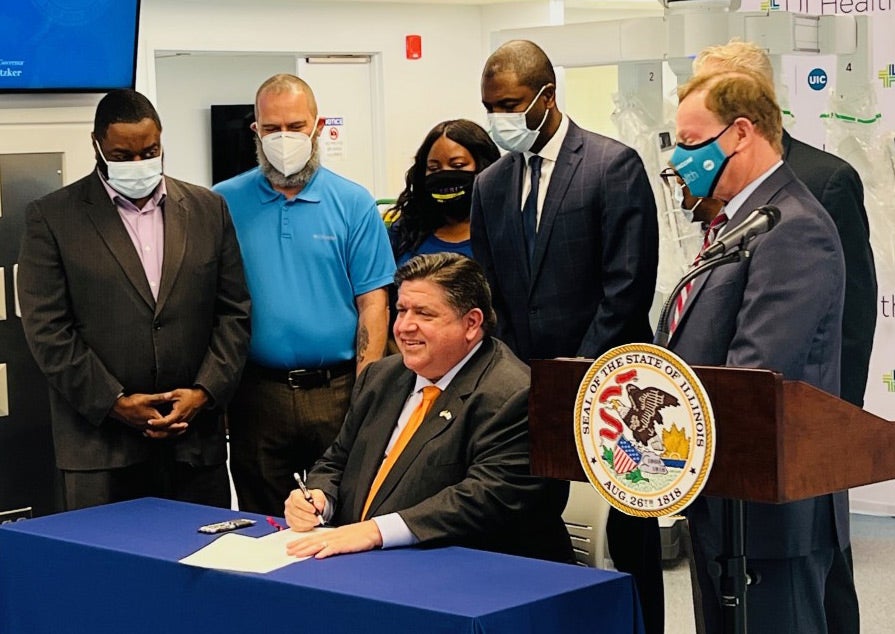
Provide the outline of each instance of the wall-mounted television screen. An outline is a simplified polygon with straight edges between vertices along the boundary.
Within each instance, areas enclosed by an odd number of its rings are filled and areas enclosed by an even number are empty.
[[[24,92],[41,91],[64,92],[105,92],[112,89],[134,87],[140,0],[12,0],[4,3],[0,21],[0,92]]]
[[[257,166],[255,134],[249,127],[255,121],[254,104],[239,104],[237,105],[211,105],[212,184],[216,184]]]

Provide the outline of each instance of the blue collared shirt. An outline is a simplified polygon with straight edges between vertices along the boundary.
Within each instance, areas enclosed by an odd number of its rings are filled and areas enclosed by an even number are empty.
[[[252,299],[250,359],[263,366],[275,368],[311,368],[327,366],[354,358],[358,314],[355,297],[389,285],[393,278],[395,266],[385,227],[371,195],[361,186],[321,167],[300,193],[289,199],[273,188],[258,167],[221,183],[212,188],[226,198],[241,248],[247,282]]]

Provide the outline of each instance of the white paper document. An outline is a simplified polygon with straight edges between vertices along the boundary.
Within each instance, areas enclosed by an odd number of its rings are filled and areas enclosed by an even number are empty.
[[[311,531],[302,533],[286,530],[278,531],[259,538],[233,533],[226,533],[196,552],[180,560],[183,564],[206,568],[244,572],[267,573],[308,558],[296,558],[286,554],[286,544],[318,532],[332,530],[331,528],[316,528]]]

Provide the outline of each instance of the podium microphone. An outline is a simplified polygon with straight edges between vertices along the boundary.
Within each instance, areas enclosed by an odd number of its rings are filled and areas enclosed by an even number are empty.
[[[668,325],[668,316],[677,297],[685,286],[696,277],[709,270],[719,266],[749,258],[752,254],[744,247],[756,236],[772,229],[779,222],[780,210],[776,206],[766,205],[753,210],[743,223],[728,233],[716,238],[702,253],[699,259],[700,263],[685,274],[668,297],[660,313],[659,320],[654,339],[654,343],[662,347],[667,347],[670,337]]]
[[[779,221],[781,213],[778,207],[771,205],[764,205],[751,212],[744,222],[729,232],[721,235],[702,252],[701,259],[704,261],[727,252],[731,248],[735,246],[743,248],[756,236],[771,230]]]

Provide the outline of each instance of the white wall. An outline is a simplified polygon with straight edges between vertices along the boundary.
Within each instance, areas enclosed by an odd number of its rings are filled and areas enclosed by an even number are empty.
[[[203,52],[264,54],[285,62],[286,55],[329,54],[375,54],[381,81],[381,158],[385,163],[385,191],[372,192],[378,197],[395,196],[403,187],[403,175],[425,133],[439,120],[462,117],[485,123],[479,90],[480,70],[491,49],[490,34],[497,30],[550,24],[550,2],[514,2],[480,6],[468,5],[301,3],[287,6],[280,0],[257,0],[252,3],[211,0],[144,0],[141,31],[142,59],[147,62],[138,67],[138,87],[156,100],[166,131],[164,138],[171,173],[200,184],[210,185],[210,147],[202,109],[228,95],[240,102],[250,102],[257,84],[251,85],[264,62],[243,57],[238,65],[228,66],[223,80],[219,60],[195,55]],[[407,34],[420,34],[424,43],[421,60],[405,60],[404,39]],[[599,15],[608,19],[619,16],[614,12],[577,11],[574,19]],[[193,52],[190,61],[166,56],[174,52]],[[213,13],[214,28],[196,28]],[[607,92],[605,110],[612,110]]]
[[[440,120],[463,117],[485,124],[485,115],[480,103],[479,82],[482,64],[491,51],[490,33],[497,30],[550,24],[549,0],[505,3],[485,6],[371,3],[287,2],[280,0],[142,0],[136,87],[158,106],[163,121],[167,168],[172,175],[206,185],[210,184],[210,146],[207,120],[203,111],[211,101],[251,102],[263,61],[249,59],[245,54],[262,54],[283,60],[297,55],[354,53],[378,55],[380,98],[380,159],[386,163],[385,191],[373,192],[377,196],[394,196],[403,188],[403,175],[425,133]],[[0,95],[0,152],[64,151],[66,184],[92,170],[95,160],[88,139],[98,95],[49,95],[26,97]],[[213,61],[199,53],[226,53],[244,58],[222,77]],[[405,35],[421,34],[423,54],[420,60],[405,60]],[[164,56],[179,52],[195,53],[189,63]],[[609,19],[617,16],[607,11],[600,16]],[[192,77],[185,71],[188,67],[196,71]]]
[[[250,104],[259,85],[267,78],[277,73],[295,73],[295,56],[275,55],[202,55],[198,54],[178,55],[172,53],[156,58],[156,103],[163,125],[163,140],[166,172],[178,178],[206,186],[211,186],[211,144],[210,105]]]
[[[62,100],[44,97],[47,103],[60,105],[52,107],[25,106],[36,102],[32,98],[21,99],[5,97],[5,107],[0,107],[0,154],[30,153],[63,153],[63,182],[67,184],[83,176],[95,165],[94,154],[90,139],[96,102],[100,98],[95,96],[87,99]],[[81,102],[90,105],[75,105]]]
[[[273,0],[256,0],[242,4],[212,0],[143,0],[141,29],[141,56],[154,61],[156,54],[180,51],[207,52],[247,52],[273,54],[379,54],[381,73],[382,137],[381,159],[386,163],[386,191],[373,193],[378,196],[395,195],[402,189],[403,175],[425,133],[437,122],[449,118],[465,117],[484,123],[479,93],[480,68],[485,56],[481,44],[481,9],[475,6],[450,6],[362,3],[298,3],[289,5]],[[138,89],[154,99],[161,94],[165,62],[138,66]],[[178,149],[191,154],[176,160],[207,161],[211,149],[197,135],[192,146]],[[405,35],[422,35],[422,59],[405,60]],[[166,100],[159,104],[163,122],[178,108]],[[245,93],[244,101],[252,101],[255,87]],[[195,100],[186,94],[184,100]]]

